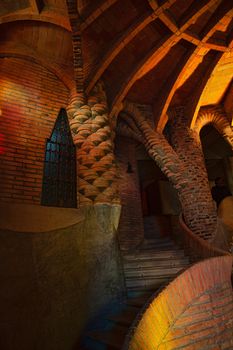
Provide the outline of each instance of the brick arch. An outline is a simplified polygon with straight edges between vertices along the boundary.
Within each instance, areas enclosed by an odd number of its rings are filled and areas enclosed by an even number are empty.
[[[66,16],[65,15],[54,12],[51,9],[47,15],[43,14],[28,13],[22,14],[18,13],[4,16],[1,20],[1,23],[9,23],[17,21],[37,21],[41,22],[50,23],[62,28],[70,32],[71,30],[69,22]]]
[[[212,124],[215,128],[220,134],[228,143],[233,149],[233,131],[231,126],[228,120],[227,116],[225,112],[221,106],[212,106],[214,107],[210,107],[203,109],[201,109],[198,115],[198,117],[195,124],[194,130],[199,134],[200,134],[201,129],[208,124]]]
[[[55,75],[65,86],[67,88],[71,91],[73,90],[75,86],[74,81],[70,75],[62,69],[59,65],[54,63],[39,56],[34,50],[23,47],[23,50],[21,49],[9,47],[10,48],[4,48],[2,51],[0,48],[0,58],[8,57],[9,58],[18,58],[26,61],[33,62],[37,64],[46,69]]]

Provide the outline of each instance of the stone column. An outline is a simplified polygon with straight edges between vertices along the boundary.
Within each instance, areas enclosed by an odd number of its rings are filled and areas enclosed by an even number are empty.
[[[176,152],[187,170],[186,173],[187,180],[186,185],[180,194],[184,215],[190,227],[194,232],[198,229],[200,235],[205,238],[210,238],[215,232],[217,225],[217,218],[215,206],[213,202],[209,185],[207,173],[205,165],[199,133],[190,129],[187,125],[184,107],[178,107],[170,111],[171,138],[170,141],[173,148]]]
[[[118,184],[114,151],[113,134],[114,136],[113,124],[109,119],[106,97],[102,84],[98,83],[89,96],[85,98],[84,94],[75,92],[71,94],[70,101],[67,110],[74,142],[77,148],[78,175],[78,198],[80,205],[84,205],[101,203],[112,204],[119,204],[118,188]]]

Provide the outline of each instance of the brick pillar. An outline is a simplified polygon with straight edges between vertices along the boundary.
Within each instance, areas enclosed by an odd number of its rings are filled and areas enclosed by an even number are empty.
[[[141,200],[137,165],[136,154],[136,142],[128,137],[117,136],[116,145],[116,156],[119,168],[120,178],[119,188],[121,200],[122,208],[120,221],[118,231],[118,235],[121,249],[124,250],[131,249],[138,245],[143,239],[144,235],[143,222],[143,218]],[[132,173],[127,173],[128,161],[132,167]]]
[[[114,204],[119,204],[119,200],[117,184],[116,164],[115,163],[113,137],[114,132],[112,124],[109,118],[105,93],[102,84],[98,83],[95,87],[89,97],[85,98],[84,94],[80,93],[71,93],[70,102],[67,108],[71,129],[73,136],[74,142],[77,148],[78,174],[78,195],[80,205],[101,203]]]
[[[205,165],[199,133],[188,128],[183,106],[170,111],[171,141],[172,146],[187,170],[186,172],[187,182],[180,195],[184,215],[187,223],[192,230],[205,238],[210,238],[215,232],[217,221],[216,210],[213,202],[209,185],[207,173]]]

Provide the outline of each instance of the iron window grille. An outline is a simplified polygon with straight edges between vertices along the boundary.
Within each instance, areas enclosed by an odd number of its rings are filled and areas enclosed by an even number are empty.
[[[72,137],[70,130],[67,114],[65,109],[62,108],[60,111],[56,121],[51,135],[49,139],[47,139],[45,152],[44,169],[42,189],[42,195],[41,204],[46,206],[69,207],[77,207],[76,184],[76,152]]]

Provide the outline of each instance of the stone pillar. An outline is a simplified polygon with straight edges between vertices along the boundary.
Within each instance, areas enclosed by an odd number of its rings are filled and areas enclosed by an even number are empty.
[[[114,147],[113,138],[114,132],[112,124],[109,118],[106,97],[102,84],[98,83],[94,88],[91,94],[86,99],[84,94],[75,92],[71,94],[70,101],[67,110],[74,142],[77,148],[78,175],[78,197],[80,205],[84,205],[100,203],[113,204],[119,204],[118,185],[114,152]]]
[[[180,197],[182,204],[183,212],[187,223],[192,230],[199,233],[199,235],[205,238],[211,238],[215,232],[217,225],[217,218],[215,206],[213,202],[209,185],[207,173],[205,165],[199,133],[190,129],[187,125],[184,107],[178,107],[170,111],[171,139],[170,139],[172,146],[178,155],[187,170],[186,173],[187,181],[186,185],[180,193]]]

